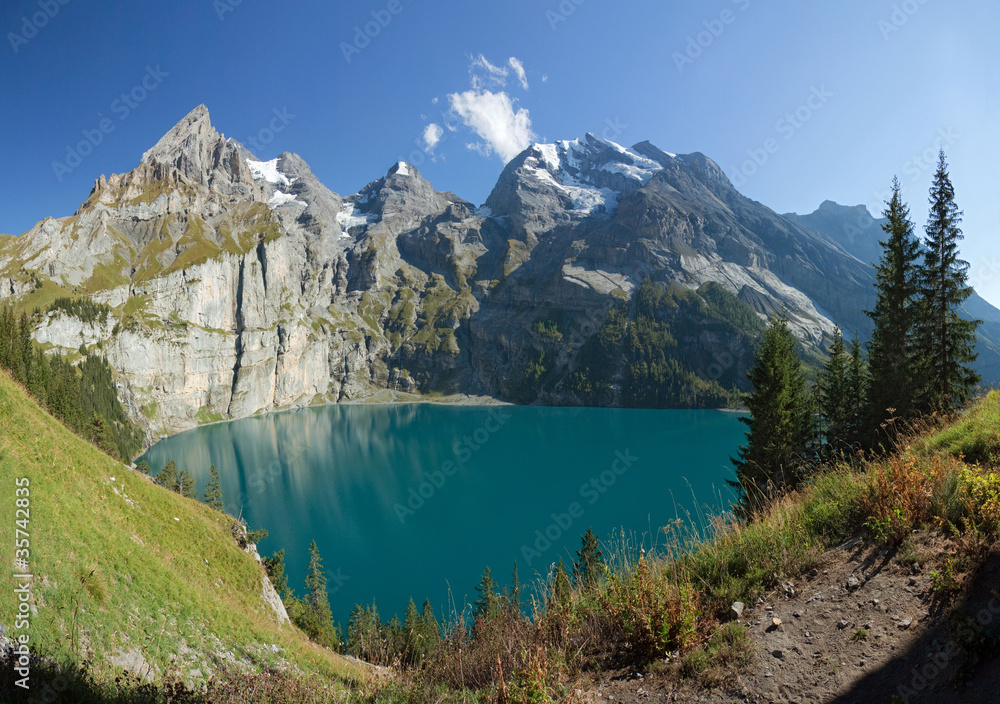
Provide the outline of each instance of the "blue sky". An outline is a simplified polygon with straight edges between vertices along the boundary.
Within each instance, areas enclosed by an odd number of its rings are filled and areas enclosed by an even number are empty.
[[[571,139],[592,131],[627,145],[647,139],[668,152],[701,151],[718,162],[745,194],[779,211],[812,212],[825,198],[878,210],[893,175],[898,173],[921,234],[937,146],[946,147],[959,205],[965,212],[963,252],[980,293],[1000,305],[1000,260],[995,243],[1000,217],[999,42],[1000,6],[986,0],[842,0],[820,3],[719,0],[695,3],[660,0],[509,0],[503,3],[403,0],[280,3],[261,0],[179,0],[168,3],[80,0],[6,0],[0,10],[0,160],[0,232],[21,233],[42,217],[70,215],[86,197],[97,175],[130,170],[163,133],[199,102],[207,104],[217,130],[246,143],[264,159],[288,150],[301,154],[331,190],[353,194],[400,159],[415,163],[435,186],[481,204],[510,154],[529,142]]]

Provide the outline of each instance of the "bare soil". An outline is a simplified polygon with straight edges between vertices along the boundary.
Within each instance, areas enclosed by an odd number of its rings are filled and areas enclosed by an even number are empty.
[[[788,583],[744,611],[742,619],[755,649],[752,663],[746,671],[729,673],[722,688],[708,689],[691,680],[678,680],[676,674],[649,674],[666,666],[653,667],[645,674],[627,670],[576,683],[571,698],[584,704],[671,702],[743,703],[892,704],[896,702],[946,704],[1000,704],[1000,597],[1000,548],[985,552],[977,563],[966,558],[969,568],[965,575],[955,571],[955,581],[946,578],[949,557],[956,558],[956,546],[938,535],[925,532],[912,535],[915,548],[903,552],[852,541],[825,554],[819,568]]]

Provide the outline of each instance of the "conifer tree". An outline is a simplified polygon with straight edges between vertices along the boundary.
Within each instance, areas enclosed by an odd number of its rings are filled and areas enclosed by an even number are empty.
[[[481,618],[486,619],[491,619],[500,613],[500,600],[498,596],[496,584],[492,577],[490,568],[486,567],[484,571],[479,584],[476,588],[479,595],[474,604],[474,616],[477,620]]]
[[[406,638],[403,626],[397,614],[392,619],[384,625],[381,633],[382,651],[381,664],[391,664],[396,656],[400,656],[404,654],[406,649]]]
[[[521,610],[521,591],[522,589],[519,577],[517,561],[515,559],[512,576],[512,584],[508,602],[510,610],[515,616],[520,616]]]
[[[577,583],[588,589],[593,589],[597,584],[601,574],[601,570],[604,565],[603,554],[599,546],[599,541],[590,526],[581,539],[581,548],[577,553],[577,559],[573,571]]]
[[[288,583],[288,578],[285,573],[284,556],[286,550],[282,549],[277,551],[270,557],[265,557],[262,561],[266,570],[273,587],[283,602],[293,595]]]
[[[220,476],[214,462],[209,469],[210,479],[206,486],[204,502],[212,508],[220,511],[224,511],[224,506]]]
[[[870,377],[868,365],[862,354],[862,345],[856,332],[849,347],[845,394],[846,402],[846,419],[844,440],[846,447],[853,451],[865,448],[864,441],[864,431],[870,385]]]
[[[419,656],[421,633],[421,616],[412,597],[410,597],[403,623],[403,631],[405,643],[405,647],[402,656],[403,661],[408,664],[416,661]]]
[[[745,516],[762,508],[776,490],[797,485],[813,441],[813,406],[807,390],[805,373],[797,352],[797,342],[788,327],[784,311],[781,316],[773,319],[767,329],[753,366],[748,374],[752,389],[745,399],[750,415],[739,420],[748,426],[747,443],[740,447],[738,458],[732,458],[736,468],[737,481],[731,483],[740,493],[740,513]]]
[[[174,460],[169,460],[156,477],[155,480],[157,483],[171,491],[177,491],[178,483],[178,474]]]
[[[818,379],[818,409],[823,421],[823,430],[826,438],[825,455],[832,456],[842,452],[846,444],[849,411],[848,390],[848,372],[850,361],[840,328],[835,328],[828,359]]]
[[[309,553],[310,559],[305,581],[306,591],[304,598],[304,603],[309,612],[303,629],[312,640],[335,650],[339,650],[341,646],[339,629],[334,626],[332,619],[332,611],[329,603],[326,586],[327,581],[320,554],[314,539],[310,544]]]
[[[192,498],[197,500],[197,493],[194,478],[186,468],[177,475],[176,492],[187,498]]]
[[[971,321],[961,318],[958,308],[974,292],[967,284],[968,263],[959,258],[958,243],[963,237],[961,229],[962,212],[957,208],[944,151],[940,150],[938,164],[930,192],[930,210],[925,228],[924,260],[920,269],[919,290],[920,312],[918,319],[916,342],[917,373],[922,382],[917,405],[921,412],[946,411],[965,404],[980,378],[968,365],[975,361],[976,330],[981,321]]]
[[[553,571],[551,582],[551,599],[554,604],[561,606],[567,605],[570,599],[572,584],[562,558],[560,557]]]
[[[375,606],[363,606],[357,603],[352,610],[348,624],[347,639],[347,648],[349,652],[360,659],[372,662],[380,647],[382,639],[382,626],[379,615]]]
[[[915,325],[917,321],[920,266],[920,245],[914,234],[908,207],[902,200],[899,180],[893,178],[892,195],[883,213],[886,222],[882,226],[887,238],[880,240],[882,255],[876,266],[876,303],[873,310],[864,312],[873,321],[874,330],[868,344],[868,364],[871,382],[866,405],[864,436],[867,445],[876,445],[884,423],[891,417],[907,420],[913,419],[915,412],[916,370],[914,366]]]
[[[429,599],[425,599],[421,613],[421,651],[430,654],[437,646],[441,638],[441,631],[439,623],[435,616],[434,612]]]
[[[151,470],[149,464],[144,460],[140,460],[136,465],[136,471],[142,474],[149,475]]]

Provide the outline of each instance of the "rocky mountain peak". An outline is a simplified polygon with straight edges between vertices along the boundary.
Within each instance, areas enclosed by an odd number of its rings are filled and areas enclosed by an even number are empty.
[[[185,158],[196,165],[202,163],[205,157],[217,144],[221,137],[212,125],[207,108],[202,104],[193,109],[172,128],[149,150],[144,153],[140,163],[147,164],[160,163],[177,165]]]
[[[246,157],[251,154],[241,143],[231,139],[227,139],[212,126],[208,110],[204,105],[199,105],[188,113],[149,150],[143,154],[138,171],[143,171],[155,178],[176,177],[190,185],[206,187],[224,196],[242,198],[258,199],[262,196],[254,186],[254,180],[245,162]]]
[[[614,213],[624,198],[641,188],[674,159],[675,155],[656,150],[654,158],[588,132],[581,138],[545,144],[533,144],[508,164],[486,203],[494,215],[512,218],[514,226],[537,232],[557,222],[570,222],[589,217],[605,217]]]

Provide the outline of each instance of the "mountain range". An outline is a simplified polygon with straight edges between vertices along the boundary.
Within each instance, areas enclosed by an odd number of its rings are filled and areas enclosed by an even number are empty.
[[[42,346],[78,356],[98,347],[115,371],[122,403],[151,439],[206,423],[285,408],[365,399],[383,391],[478,394],[524,403],[621,405],[700,405],[743,386],[757,335],[767,317],[784,309],[807,357],[819,361],[836,325],[866,337],[872,326],[862,310],[874,307],[873,268],[882,231],[867,210],[824,203],[813,215],[781,215],[739,193],[715,162],[702,154],[671,154],[645,141],[628,148],[590,134],[576,140],[533,145],[508,163],[482,207],[432,187],[414,166],[401,161],[356,193],[342,197],[324,186],[301,157],[288,152],[266,162],[214,129],[207,108],[199,105],[156,143],[130,172],[97,178],[86,202],[70,217],[44,219],[19,237],[0,236],[0,297],[40,316],[34,337]],[[983,320],[978,366],[986,381],[1000,381],[1000,311],[976,296],[967,303],[967,314]],[[100,313],[82,318],[52,303],[61,298],[88,298]],[[643,350],[646,338],[658,340],[658,361]],[[649,395],[647,387],[663,382],[673,391]]]

